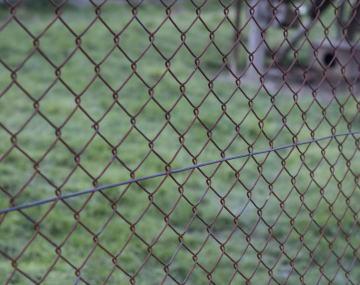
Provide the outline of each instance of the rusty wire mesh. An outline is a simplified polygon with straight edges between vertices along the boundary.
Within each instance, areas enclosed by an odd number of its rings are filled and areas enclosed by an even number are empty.
[[[358,220],[360,192],[359,113],[359,1],[229,1],[20,1],[3,0],[0,6],[0,140],[0,284],[312,284],[360,284],[360,225]],[[231,161],[227,157],[242,156]]]

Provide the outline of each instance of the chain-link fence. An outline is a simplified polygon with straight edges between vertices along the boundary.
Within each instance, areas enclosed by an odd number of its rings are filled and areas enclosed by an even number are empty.
[[[359,33],[360,2],[351,0],[185,1],[108,1],[2,0],[0,7],[0,284],[343,284],[360,284],[360,262],[359,184],[360,166]]]

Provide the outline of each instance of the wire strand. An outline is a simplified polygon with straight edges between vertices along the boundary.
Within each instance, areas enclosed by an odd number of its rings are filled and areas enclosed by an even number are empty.
[[[158,173],[133,179],[120,182],[99,187],[73,193],[65,195],[37,201],[8,208],[2,209],[0,210],[0,214],[32,207],[52,202],[56,200],[62,200],[74,197],[91,193],[128,184],[162,176],[181,172],[214,164],[232,160],[255,155],[266,153],[279,150],[315,142],[336,137],[356,134],[360,133],[360,131],[353,131],[350,132],[335,134],[319,138],[298,143],[290,144],[278,147],[273,148],[250,153],[243,154],[226,158],[221,159],[203,163],[165,172]]]

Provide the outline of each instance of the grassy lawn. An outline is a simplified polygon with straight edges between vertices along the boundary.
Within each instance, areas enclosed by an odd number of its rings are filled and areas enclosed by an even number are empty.
[[[227,67],[217,76],[223,65],[223,55],[229,52],[233,35],[230,22],[226,21],[215,32],[215,45],[208,46],[209,32],[199,19],[188,29],[196,17],[195,7],[186,1],[176,5],[167,22],[164,5],[139,5],[137,17],[153,37],[134,19],[129,5],[104,5],[96,22],[94,8],[77,9],[65,8],[55,23],[53,9],[17,8],[16,17],[28,30],[28,34],[13,18],[0,32],[0,196],[0,210],[9,207],[12,201],[18,205],[68,194],[139,177],[210,161],[330,135],[360,129],[359,100],[348,90],[326,98],[290,94],[284,90],[274,91],[262,86],[229,78]],[[138,284],[200,284],[244,284],[247,278],[254,284],[299,284],[299,277],[306,284],[328,284],[331,278],[334,284],[357,284],[360,279],[360,261],[358,257],[360,226],[358,222],[360,159],[358,136],[346,136],[333,139],[225,162],[152,179],[4,214],[0,220],[0,284],[74,284],[128,284],[134,281]],[[216,0],[202,7],[201,19],[213,31],[224,18],[224,10]],[[9,10],[0,9],[0,26],[9,19]],[[273,46],[282,31],[271,28],[275,36],[268,39]],[[240,66],[246,65],[246,54],[244,48],[240,53]],[[179,30],[185,32],[186,40]]]

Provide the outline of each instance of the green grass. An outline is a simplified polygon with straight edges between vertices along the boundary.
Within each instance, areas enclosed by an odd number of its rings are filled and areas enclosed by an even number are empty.
[[[55,17],[51,9],[17,9],[17,17],[39,41],[39,48],[21,65],[25,58],[34,48],[34,41],[13,19],[0,33],[0,57],[10,69],[0,66],[1,99],[0,108],[0,158],[0,209],[9,208],[11,195],[17,205],[54,197],[56,193],[63,195],[165,171],[166,163],[176,169],[222,158],[248,153],[250,145],[257,151],[310,139],[330,135],[332,130],[338,133],[347,131],[349,121],[353,130],[359,130],[359,101],[349,92],[338,93],[336,99],[315,100],[311,95],[294,97],[281,90],[278,94],[243,81],[239,87],[234,80],[229,80],[225,70],[213,83],[212,88],[199,69],[190,77],[195,68],[195,59],[184,45],[175,53],[181,42],[180,32],[167,20],[155,34],[153,43],[163,56],[150,44],[149,36],[137,21],[133,21],[118,38],[123,52],[114,47],[114,35],[98,20],[84,33],[96,15],[90,7],[83,10],[63,9],[61,17],[81,40],[81,47],[93,62],[79,49],[75,51],[77,38],[58,19],[45,33],[40,34]],[[45,276],[44,284],[73,284],[80,273],[83,280],[77,284],[101,284],[109,276],[108,284],[128,284],[133,275],[137,284],[160,284],[166,276],[164,267],[179,284],[188,278],[187,284],[227,284],[233,276],[232,284],[245,284],[245,278],[251,278],[251,284],[270,283],[269,271],[279,283],[297,284],[302,274],[306,284],[328,284],[319,269],[336,284],[347,283],[345,271],[351,271],[348,278],[355,284],[360,279],[359,262],[356,256],[360,240],[358,214],[360,155],[354,138],[349,136],[240,159],[171,175],[165,179],[160,177],[73,198],[6,214],[0,225],[0,283],[19,284],[33,284],[21,272],[38,282]],[[197,21],[186,34],[186,43],[196,56],[200,56],[200,68],[211,80],[222,66],[223,57],[212,44],[203,54],[209,39],[209,32]],[[132,14],[128,6],[107,5],[101,9],[101,17],[116,35],[130,21]],[[162,5],[141,4],[137,16],[150,32],[154,32],[167,16]],[[184,32],[197,15],[192,4],[178,5],[170,17]],[[216,1],[204,5],[201,18],[214,30],[224,16],[221,6]],[[226,21],[215,34],[215,42],[225,55],[231,48],[232,30]],[[0,10],[1,25],[10,17],[8,11]],[[171,58],[170,71],[177,76],[177,80],[167,71],[164,58]],[[136,63],[137,75],[132,73],[130,60]],[[168,276],[164,284],[177,284]],[[246,56],[242,51],[240,63],[246,63]],[[95,75],[95,65],[100,66],[99,76]],[[12,80],[10,68],[16,75],[16,82]],[[338,272],[337,258],[341,258],[341,267]],[[295,263],[292,271],[290,259]]]

